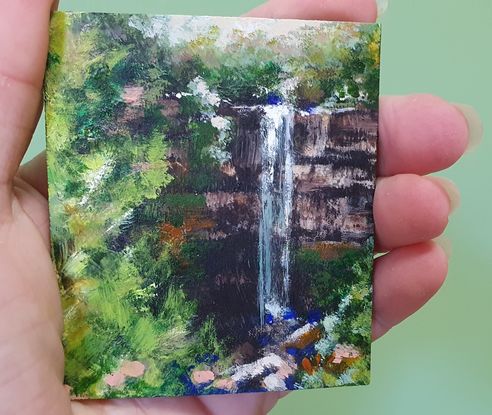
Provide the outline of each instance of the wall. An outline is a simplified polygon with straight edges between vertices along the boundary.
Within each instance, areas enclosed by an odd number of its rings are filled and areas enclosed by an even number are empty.
[[[492,299],[492,244],[490,238],[492,216],[489,212],[492,203],[490,159],[492,155],[491,129],[492,125],[491,103],[492,89],[491,74],[492,0],[390,0],[390,8],[383,20],[382,92],[386,94],[401,94],[413,92],[431,92],[454,102],[469,102],[478,109],[485,121],[486,136],[481,147],[468,155],[445,174],[456,182],[462,190],[462,205],[452,218],[447,235],[454,244],[448,280],[441,292],[420,312],[395,329],[374,345],[372,386],[367,387],[294,393],[279,404],[272,415],[331,413],[339,415],[360,414],[390,415],[431,414],[459,414],[486,415],[492,411],[491,377],[492,373]],[[183,0],[179,2],[168,0],[107,0],[103,2],[99,0],[62,1],[63,9],[167,13],[179,14],[236,15],[261,2],[256,0]],[[27,156],[35,155],[43,146],[42,125]]]

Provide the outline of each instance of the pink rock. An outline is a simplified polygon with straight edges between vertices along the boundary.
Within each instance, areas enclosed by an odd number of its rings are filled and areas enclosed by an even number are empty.
[[[193,383],[198,384],[203,384],[211,382],[215,379],[215,374],[211,371],[201,371],[197,370],[192,373],[191,379],[192,378]]]
[[[105,376],[104,381],[108,386],[113,387],[118,387],[122,386],[125,382],[126,378],[124,374],[119,371],[115,373]]]
[[[228,163],[224,163],[226,164],[222,164],[220,168],[221,172],[231,177],[236,176],[237,173],[235,168],[232,164]]]
[[[287,364],[288,363],[283,363],[279,368],[276,374],[277,374],[278,378],[279,378],[283,380],[287,379],[288,377],[294,373],[294,369]]]
[[[236,386],[235,382],[231,379],[221,379],[217,381],[214,386],[219,389],[230,391],[234,390]]]
[[[141,105],[141,102],[143,95],[144,90],[143,87],[133,86],[127,86],[124,88],[123,95],[123,101],[128,105],[133,106],[137,106]]]
[[[125,376],[135,378],[143,376],[145,372],[145,365],[138,361],[124,361],[121,366],[119,371]]]
[[[335,347],[335,349],[332,355],[332,363],[336,364],[340,364],[345,359],[352,359],[360,357],[360,353],[355,347],[351,345],[346,345],[340,344]]]

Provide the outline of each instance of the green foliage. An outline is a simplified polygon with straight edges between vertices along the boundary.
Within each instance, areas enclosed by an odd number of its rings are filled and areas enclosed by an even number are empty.
[[[162,202],[166,207],[166,221],[174,226],[179,227],[184,225],[185,216],[192,216],[199,215],[206,206],[205,195],[189,194],[173,194],[171,193],[163,195]]]
[[[350,303],[344,313],[342,319],[335,329],[335,332],[340,342],[344,343],[357,345],[365,354],[369,354],[371,342],[372,298],[371,293],[366,282],[362,282],[352,287],[350,293],[351,299]]]
[[[191,190],[198,192],[209,191],[216,181],[218,176],[217,164],[209,152],[210,146],[214,143],[216,135],[216,130],[210,123],[196,122],[190,122],[189,127],[188,136],[190,171],[186,179],[184,186],[189,186]]]
[[[349,292],[350,298],[350,302],[344,312],[344,317],[338,326],[335,331],[337,334],[340,342],[357,345],[365,354],[369,355],[372,336],[371,330],[372,310],[372,266],[373,262],[372,258],[373,242],[369,241],[363,251],[363,256],[352,264],[352,270],[356,277],[356,282],[351,288]]]
[[[358,359],[353,365],[352,368],[351,377],[353,381],[353,384],[358,385],[366,385],[370,383],[370,359],[368,358]]]
[[[216,85],[218,91],[223,99],[246,104],[265,102],[269,91],[274,92],[277,88],[283,72],[282,68],[279,62],[270,61],[260,62],[245,66],[239,61],[237,66],[227,65],[222,65],[214,76],[217,79],[211,79],[211,85]]]
[[[160,243],[158,232],[145,232],[133,245],[131,253],[131,261],[138,271],[143,280],[144,285],[147,286],[153,283],[157,285],[157,295],[161,286],[166,286],[169,282],[172,276],[173,271],[170,266],[169,261],[170,255],[166,247]]]
[[[332,373],[321,368],[316,370],[312,374],[302,373],[297,380],[299,386],[303,389],[319,388],[328,387],[333,387],[345,385],[368,385],[370,382],[370,360],[366,357],[362,357],[353,362],[342,374]]]
[[[192,286],[198,282],[206,276],[206,265],[210,262],[210,258],[216,258],[220,256],[223,248],[223,241],[207,241],[190,239],[183,244],[179,253],[179,258],[175,258],[175,261],[179,261],[180,266],[176,262],[177,275],[182,283],[186,285]]]
[[[324,260],[316,250],[303,250],[297,253],[295,265],[296,277],[305,280],[305,288],[307,297],[312,299],[314,304],[332,316],[333,326],[324,336],[317,346],[317,350],[325,357],[331,354],[336,343],[354,345],[365,356],[370,356],[371,338],[372,302],[372,272],[373,242],[371,238],[362,248],[350,250],[336,259]]]
[[[310,249],[303,249],[297,252],[294,261],[294,270],[295,274],[300,280],[305,282],[305,286],[308,298],[312,298],[314,303],[318,305],[321,310],[331,313],[335,311],[343,297],[350,293],[355,283],[363,289],[370,284],[372,272],[372,242],[370,242],[362,249],[352,249],[337,259],[329,260],[323,259],[318,251]]]
[[[208,318],[202,325],[197,334],[196,338],[196,342],[192,348],[192,355],[197,356],[201,356],[209,354],[213,354],[224,358],[223,353],[224,348],[222,344],[218,340],[213,318]]]

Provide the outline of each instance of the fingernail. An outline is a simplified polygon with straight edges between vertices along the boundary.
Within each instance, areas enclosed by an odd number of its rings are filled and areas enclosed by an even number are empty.
[[[444,236],[441,236],[432,240],[434,242],[438,245],[439,245],[446,255],[448,259],[451,257],[452,253],[452,243],[450,239]]]
[[[386,11],[388,7],[388,1],[390,0],[377,0],[378,14],[379,17],[381,17]]]
[[[483,124],[480,117],[478,113],[472,106],[465,104],[455,104],[454,105],[462,114],[465,118],[467,122],[468,126],[469,143],[468,144],[467,151],[471,151],[477,148],[480,144],[483,138],[484,132]]]
[[[457,186],[450,180],[442,177],[430,176],[425,177],[432,181],[445,191],[448,197],[450,205],[450,215],[460,206],[461,202],[461,198],[459,190]]]

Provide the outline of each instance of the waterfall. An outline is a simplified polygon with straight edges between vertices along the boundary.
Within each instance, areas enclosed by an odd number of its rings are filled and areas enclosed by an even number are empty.
[[[291,218],[293,203],[293,143],[294,109],[286,105],[269,105],[264,107],[264,116],[261,122],[262,150],[262,171],[260,179],[260,195],[261,207],[259,229],[259,271],[258,294],[260,321],[264,325],[265,314],[268,313],[274,317],[279,317],[288,305],[290,272],[289,268],[290,254],[289,244],[290,240]]]

